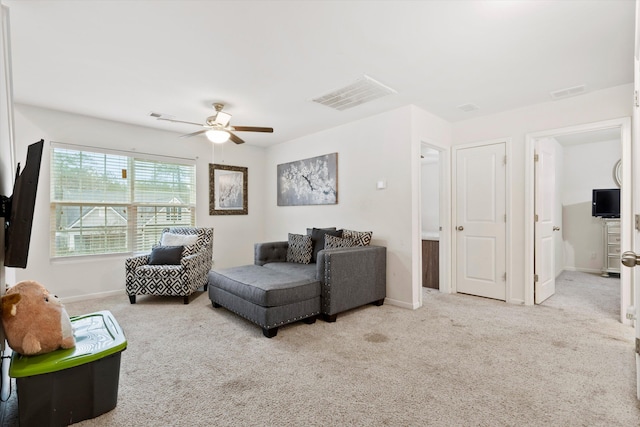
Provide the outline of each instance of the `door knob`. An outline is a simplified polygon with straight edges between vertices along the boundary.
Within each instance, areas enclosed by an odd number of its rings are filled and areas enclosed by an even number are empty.
[[[553,231],[560,231],[560,227],[556,226],[554,226],[553,229]]]
[[[634,267],[639,264],[640,264],[640,260],[636,254],[632,251],[625,251],[621,257],[621,263],[627,267]]]
[[[464,229],[464,227],[462,226],[458,226],[457,229],[459,231],[463,231]]]

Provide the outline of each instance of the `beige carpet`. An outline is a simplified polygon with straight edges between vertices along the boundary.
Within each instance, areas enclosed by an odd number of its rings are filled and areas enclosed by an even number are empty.
[[[336,323],[294,324],[282,328],[274,339],[263,338],[261,329],[223,309],[213,309],[206,294],[202,293],[185,306],[180,298],[139,297],[137,305],[130,305],[126,296],[66,304],[71,316],[108,308],[125,330],[129,346],[122,354],[118,405],[112,412],[77,424],[84,426],[464,426],[590,426],[639,425],[640,407],[635,396],[635,369],[633,347],[633,329],[617,322],[616,306],[600,307],[600,301],[619,299],[614,279],[602,279],[581,273],[564,273],[558,284],[558,294],[542,305],[529,308],[466,295],[447,295],[425,289],[424,307],[414,311],[387,305],[381,307],[369,306],[340,315]],[[5,425],[17,425],[15,392],[5,407]]]

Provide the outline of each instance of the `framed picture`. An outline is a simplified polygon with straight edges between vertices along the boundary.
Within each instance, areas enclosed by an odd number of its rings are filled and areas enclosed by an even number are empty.
[[[248,167],[233,166],[218,164],[209,164],[209,215],[248,215]]]
[[[338,200],[337,183],[337,153],[334,153],[277,165],[277,206],[283,206],[337,204]]]

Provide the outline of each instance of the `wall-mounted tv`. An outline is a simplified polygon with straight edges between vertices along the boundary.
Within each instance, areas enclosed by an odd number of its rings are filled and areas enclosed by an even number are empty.
[[[4,265],[8,267],[26,268],[32,227],[38,181],[44,140],[28,145],[27,157],[24,169],[20,172],[20,164],[18,164],[13,189],[13,193],[10,197],[2,196],[2,207],[0,211],[0,216],[4,216],[5,236],[5,254]]]
[[[614,189],[593,189],[592,196],[592,216],[606,218],[620,218],[620,191],[619,187]]]

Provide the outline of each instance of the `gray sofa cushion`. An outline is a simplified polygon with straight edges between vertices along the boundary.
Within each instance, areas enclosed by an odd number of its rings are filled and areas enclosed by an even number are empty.
[[[272,262],[285,262],[288,248],[288,241],[277,241],[275,242],[256,243],[254,246],[254,263],[257,265],[263,265]]]
[[[311,236],[313,244],[313,251],[311,261],[313,263],[315,263],[317,259],[317,255],[319,251],[325,249],[325,235],[328,235],[338,237],[342,237],[342,230],[338,230],[334,227],[330,228],[312,228],[310,234],[307,228],[307,234]]]
[[[284,305],[313,298],[321,294],[320,284],[315,278],[298,277],[256,265],[246,265],[219,270],[210,270],[209,275],[209,285],[217,287],[252,303],[264,307],[272,307]]]
[[[271,270],[286,274],[292,275],[296,277],[304,277],[316,280],[317,272],[317,264],[313,263],[309,264],[303,264],[283,262],[270,262],[262,266]]]

